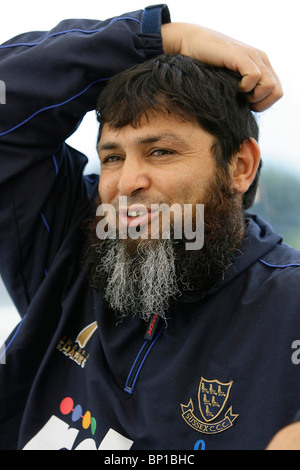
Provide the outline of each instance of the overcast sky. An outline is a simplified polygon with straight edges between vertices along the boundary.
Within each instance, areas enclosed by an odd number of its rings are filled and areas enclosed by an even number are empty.
[[[284,167],[300,176],[300,141],[298,137],[300,129],[299,107],[300,101],[300,87],[298,81],[300,74],[299,49],[300,41],[298,5],[300,0],[253,0],[249,3],[238,0],[212,0],[208,1],[194,0],[169,0],[168,5],[171,12],[172,21],[182,21],[199,24],[214,29],[265,51],[268,56],[282,83],[285,95],[276,105],[259,116],[261,133],[260,144],[265,167],[273,163]],[[68,18],[89,18],[104,19],[156,3],[133,0],[124,1],[118,0],[105,1],[85,0],[65,0],[46,2],[38,0],[17,1],[2,3],[1,14],[0,43],[24,31],[37,30],[48,30],[57,24],[60,20]],[[96,124],[94,115],[89,115],[78,132],[68,141],[90,157],[92,163],[96,160],[95,146]]]

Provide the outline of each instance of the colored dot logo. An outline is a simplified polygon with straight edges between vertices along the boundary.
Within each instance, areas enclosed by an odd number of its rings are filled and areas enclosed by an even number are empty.
[[[95,418],[91,416],[90,411],[86,411],[84,415],[81,405],[78,404],[74,407],[74,402],[72,398],[66,397],[61,401],[60,406],[60,410],[63,415],[67,415],[72,412],[71,418],[74,423],[82,418],[82,426],[85,430],[91,427],[91,432],[94,436],[96,429],[97,424]]]

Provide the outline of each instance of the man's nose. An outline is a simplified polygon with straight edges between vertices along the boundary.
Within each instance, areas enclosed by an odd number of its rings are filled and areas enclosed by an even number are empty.
[[[139,191],[143,191],[148,190],[151,184],[149,175],[147,169],[147,165],[139,160],[138,158],[126,158],[122,167],[120,175],[118,182],[118,191],[121,196],[130,196]]]

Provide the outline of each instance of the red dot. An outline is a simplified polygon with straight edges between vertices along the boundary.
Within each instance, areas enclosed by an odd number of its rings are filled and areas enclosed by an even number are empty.
[[[70,413],[73,409],[74,405],[73,399],[69,397],[67,397],[63,399],[60,404],[60,410],[62,414],[66,415]]]

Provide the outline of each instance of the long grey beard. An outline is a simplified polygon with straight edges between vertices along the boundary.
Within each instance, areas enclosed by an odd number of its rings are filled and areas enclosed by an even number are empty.
[[[204,201],[205,205],[205,222],[204,245],[200,250],[186,250],[185,239],[175,240],[173,228],[170,238],[157,240],[132,240],[109,239],[99,240],[96,235],[96,228],[99,218],[94,218],[87,222],[89,234],[85,256],[83,261],[90,286],[101,292],[117,317],[137,316],[147,321],[155,313],[166,319],[168,313],[178,301],[180,297],[192,292],[198,295],[204,295],[216,282],[224,277],[242,243],[246,225],[239,195],[233,191],[226,177],[217,175],[215,182],[211,184]]]
[[[133,255],[128,256],[125,245],[121,240],[115,239],[95,247],[96,252],[103,255],[98,257],[99,263],[95,269],[97,278],[106,278],[104,296],[110,307],[116,311],[119,317],[137,316],[148,322],[152,314],[157,313],[165,320],[170,300],[180,293],[177,282],[175,268],[175,254],[173,245],[171,240],[167,239],[155,244],[139,243]]]

